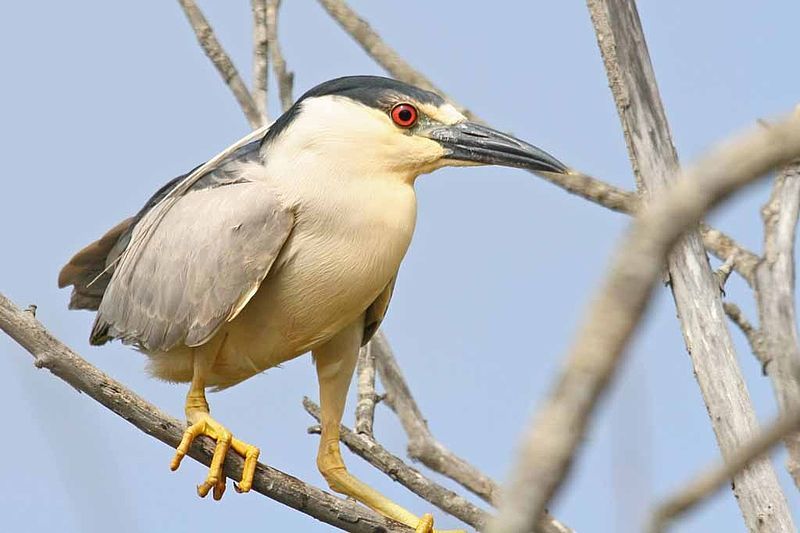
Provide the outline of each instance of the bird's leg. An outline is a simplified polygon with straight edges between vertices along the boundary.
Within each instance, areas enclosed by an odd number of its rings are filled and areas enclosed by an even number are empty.
[[[246,492],[251,489],[257,460],[260,452],[258,448],[237,439],[223,426],[211,417],[205,394],[205,374],[209,366],[207,359],[195,349],[193,379],[186,399],[185,412],[189,426],[184,433],[170,466],[173,471],[177,470],[195,438],[204,434],[217,442],[206,480],[197,487],[198,496],[204,497],[213,489],[214,500],[222,499],[226,486],[226,478],[223,471],[224,460],[229,447],[245,458],[241,483],[235,485],[236,492]]]
[[[351,497],[381,514],[415,529],[417,533],[447,533],[439,530],[433,531],[433,517],[428,513],[420,518],[395,503],[351,475],[347,470],[341,456],[339,442],[340,424],[344,409],[347,393],[355,367],[363,329],[362,322],[355,325],[338,334],[325,345],[314,351],[314,355],[320,388],[321,422],[321,438],[317,460],[318,468],[332,490]]]

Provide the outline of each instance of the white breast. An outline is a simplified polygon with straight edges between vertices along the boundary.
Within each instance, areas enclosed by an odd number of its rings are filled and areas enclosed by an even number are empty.
[[[279,304],[292,315],[287,335],[303,344],[327,338],[359,316],[377,297],[396,274],[412,237],[416,215],[416,204],[413,188],[408,184],[382,180],[344,183],[324,197],[311,200],[306,196],[297,216],[297,224],[276,271],[275,283],[282,287]]]

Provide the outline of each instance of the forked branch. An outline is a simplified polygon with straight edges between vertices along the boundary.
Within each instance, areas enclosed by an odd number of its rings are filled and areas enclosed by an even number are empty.
[[[706,212],[737,190],[773,169],[800,155],[800,118],[793,118],[776,123],[769,131],[759,130],[738,138],[715,150],[682,173],[680,179],[635,218],[632,225],[614,255],[606,278],[590,306],[572,347],[566,355],[564,368],[551,388],[552,392],[536,414],[528,431],[497,521],[489,530],[493,533],[526,533],[531,530],[569,471],[579,445],[584,438],[598,401],[619,367],[627,345],[646,309],[669,252],[686,230],[696,225]],[[789,519],[768,530],[795,531]],[[786,520],[783,516],[765,514],[764,518]]]
[[[769,377],[781,412],[788,413],[800,408],[800,345],[798,338],[795,296],[795,238],[800,206],[800,162],[795,162],[780,173],[775,181],[771,198],[761,211],[764,223],[765,256],[755,269],[755,295],[759,313],[759,336],[763,343],[764,370]],[[800,431],[786,436],[785,442],[788,453],[787,466],[796,486],[800,489]]]
[[[748,438],[757,432],[758,422],[741,370],[722,307],[720,283],[710,267],[696,227],[690,227],[667,257],[671,288],[687,350],[723,457],[727,458]],[[634,0],[587,0],[588,6],[621,124],[639,191],[643,197],[656,201],[666,192],[679,167],[677,157],[642,28]],[[767,459],[759,459],[735,477],[732,489],[749,530],[791,531],[792,518],[772,464]],[[738,254],[725,261],[729,265],[738,258]]]
[[[490,504],[497,505],[500,488],[495,482],[472,465],[456,455],[435,439],[428,427],[427,423],[413,397],[384,334],[380,330],[371,342],[376,356],[377,367],[386,392],[385,402],[397,415],[408,437],[408,453],[411,458],[421,462],[433,470],[454,480]]]

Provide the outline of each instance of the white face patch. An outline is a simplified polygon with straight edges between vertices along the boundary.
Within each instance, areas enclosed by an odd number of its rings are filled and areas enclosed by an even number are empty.
[[[422,104],[418,105],[419,110],[423,113],[427,115],[432,119],[446,125],[450,125],[468,120],[462,113],[460,113],[452,104],[446,103],[439,107],[428,104]]]
[[[296,173],[305,165],[324,165],[329,172],[353,178],[374,179],[385,178],[409,181],[421,173],[428,172],[444,155],[444,150],[439,143],[421,135],[415,135],[395,125],[388,113],[365,105],[342,96],[328,95],[304,100],[296,117],[269,147],[266,156],[266,167],[282,166],[282,172],[294,167]],[[452,119],[458,113],[451,107],[445,114]],[[410,101],[424,114],[425,106]],[[441,113],[437,112],[434,120],[440,121]]]

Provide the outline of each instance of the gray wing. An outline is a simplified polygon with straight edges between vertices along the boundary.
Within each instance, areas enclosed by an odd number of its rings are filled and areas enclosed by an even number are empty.
[[[236,316],[255,293],[276,259],[294,224],[293,212],[280,203],[270,186],[262,182],[237,179],[190,190],[164,211],[158,204],[143,213],[122,245],[126,247],[115,267],[99,307],[91,338],[92,344],[102,344],[114,337],[149,351],[166,351],[179,344],[194,346],[202,344],[212,337],[219,327]],[[145,239],[138,240],[156,217],[161,217]]]
[[[97,310],[112,276],[119,256],[124,253],[130,241],[133,230],[145,215],[161,203],[169,194],[174,193],[188,177],[204,165],[199,165],[191,171],[172,179],[151,196],[137,214],[121,222],[96,241],[77,252],[62,269],[58,278],[58,287],[73,286],[69,308]],[[242,163],[259,162],[261,138],[257,136],[248,142],[247,137],[222,153],[222,157],[195,180],[190,187],[189,191],[222,186],[241,181]]]
[[[396,278],[396,274],[389,282],[386,287],[371,305],[366,309],[364,324],[364,332],[362,338],[362,346],[366,344],[372,338],[379,328],[387,312],[395,284]]]

